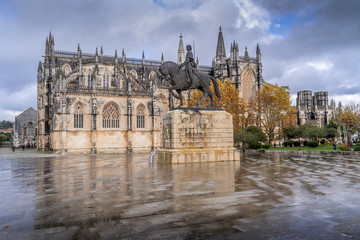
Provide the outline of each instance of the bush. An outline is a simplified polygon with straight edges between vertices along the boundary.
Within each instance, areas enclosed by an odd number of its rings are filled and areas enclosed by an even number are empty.
[[[0,143],[7,141],[6,140],[6,136],[2,134],[0,134]]]
[[[325,139],[321,139],[320,141],[321,145],[324,145],[325,141]]]
[[[299,147],[301,145],[300,141],[294,141],[294,147]]]
[[[354,149],[354,151],[360,151],[360,146],[356,146]]]
[[[250,142],[249,147],[251,149],[260,149],[262,145],[261,144],[261,143],[253,141],[254,142]]]
[[[349,147],[348,146],[344,144],[340,144],[339,147],[340,150],[343,151],[350,151]]]
[[[291,141],[286,141],[283,143],[284,147],[292,147],[294,145],[294,141],[290,140]]]
[[[313,148],[319,147],[317,146],[319,145],[317,141],[308,141],[306,144],[306,146]]]
[[[303,142],[303,146],[307,146],[307,140],[304,140]]]
[[[264,144],[263,143],[262,148],[267,149],[268,149],[270,148],[270,144]]]

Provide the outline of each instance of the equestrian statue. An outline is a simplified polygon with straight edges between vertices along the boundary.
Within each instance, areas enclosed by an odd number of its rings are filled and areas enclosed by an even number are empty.
[[[171,87],[168,88],[171,94],[176,98],[180,100],[180,103],[178,107],[183,107],[183,102],[182,91],[193,89],[197,89],[202,91],[203,95],[197,102],[197,107],[199,107],[202,100],[209,96],[211,101],[210,107],[214,106],[213,98],[213,94],[210,90],[210,80],[213,83],[216,96],[219,98],[221,97],[218,84],[216,78],[207,74],[200,72],[196,72],[196,66],[191,50],[191,46],[187,45],[187,51],[185,62],[179,66],[178,64],[169,61],[165,62],[160,66],[159,71],[162,76],[170,83]],[[178,93],[176,94],[172,91],[174,90]]]

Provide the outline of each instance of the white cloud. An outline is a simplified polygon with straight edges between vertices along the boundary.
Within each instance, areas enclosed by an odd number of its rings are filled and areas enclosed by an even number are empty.
[[[36,103],[37,99],[36,95],[37,93],[37,89],[36,82],[23,88],[18,91],[12,92],[8,92],[0,89],[0,120],[8,120],[13,121],[15,116],[19,114],[24,111],[30,107],[36,108]]]
[[[259,6],[255,5],[252,1],[248,0],[234,0],[234,4],[238,7],[239,13],[238,17],[236,21],[236,28],[240,28],[244,26],[245,28],[249,29],[258,28],[262,30],[267,30],[271,24],[269,14],[265,9]]]
[[[292,66],[290,67],[286,70],[285,70],[284,74],[283,74],[285,78],[289,77],[293,74],[300,70],[300,67],[298,66]]]
[[[15,122],[14,121],[16,116],[17,116],[23,112],[23,111],[17,111],[9,110],[5,110],[0,108],[1,118],[0,116],[1,120],[0,121],[4,120],[9,121]],[[26,109],[23,110],[25,111]]]
[[[328,61],[318,61],[316,62],[307,62],[307,65],[312,67],[316,70],[320,72],[324,71],[328,71],[328,70],[332,69],[333,65],[333,63]]]
[[[329,96],[330,99],[334,99],[337,104],[340,102],[341,102],[342,106],[355,104],[359,104],[360,94],[360,93],[358,94],[351,94],[341,95]]]

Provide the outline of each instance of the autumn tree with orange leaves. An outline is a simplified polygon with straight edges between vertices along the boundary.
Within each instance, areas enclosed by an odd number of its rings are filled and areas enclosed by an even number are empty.
[[[218,79],[217,80],[219,88],[221,94],[221,98],[217,98],[214,92],[214,88],[212,82],[210,88],[214,96],[214,108],[221,108],[228,112],[232,114],[233,118],[234,132],[239,132],[241,128],[242,123],[241,122],[240,115],[244,115],[242,113],[243,110],[244,112],[246,107],[244,102],[238,98],[238,91],[231,82],[229,78],[226,78],[223,82]],[[196,106],[197,100],[204,94],[198,90],[192,90],[192,91],[188,100],[188,107],[192,107]],[[203,107],[207,106],[211,103],[209,97],[201,102],[200,106]]]
[[[296,126],[296,108],[291,106],[290,101],[290,97],[286,89],[277,85],[273,85],[266,83],[258,92],[255,101],[255,105],[254,109],[257,113],[257,122],[261,127],[264,131],[268,138],[270,144],[274,139],[276,135],[281,135],[281,130],[290,126]]]
[[[221,94],[221,98],[217,98],[214,94],[214,108],[221,108],[233,115],[234,133],[238,133],[242,129],[254,125],[261,127],[268,137],[270,143],[273,141],[275,134],[281,134],[282,129],[292,126],[296,126],[296,108],[290,105],[290,99],[289,95],[284,88],[269,84],[265,84],[257,94],[256,98],[247,102],[243,98],[239,98],[239,92],[228,77],[223,82],[218,79],[219,89]],[[192,90],[188,103],[188,107],[195,107],[197,101],[203,94],[200,90]],[[208,106],[211,100],[207,98],[200,103],[202,107]],[[213,86],[211,84],[210,90],[214,93]]]
[[[355,128],[359,126],[360,122],[360,113],[359,106],[354,105],[350,105],[339,109],[336,114],[335,124],[338,126],[338,131],[342,127],[344,139],[346,143],[351,143],[351,138],[352,132]]]

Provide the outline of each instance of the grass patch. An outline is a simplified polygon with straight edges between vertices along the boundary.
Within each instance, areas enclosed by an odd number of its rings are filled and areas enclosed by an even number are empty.
[[[280,147],[273,148],[273,147],[268,150],[288,150],[297,151],[301,148],[301,150],[306,151],[334,151],[332,145],[321,145],[315,148],[307,147],[308,146],[302,147]],[[335,151],[341,151],[337,145],[337,150]]]

